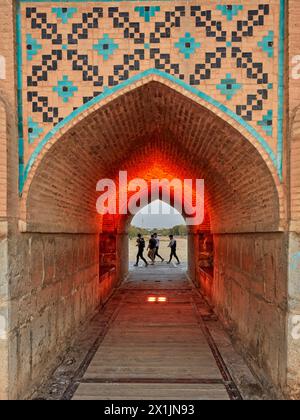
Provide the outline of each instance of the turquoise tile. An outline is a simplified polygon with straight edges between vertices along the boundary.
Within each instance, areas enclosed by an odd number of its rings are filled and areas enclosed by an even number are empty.
[[[33,38],[31,34],[26,34],[26,50],[27,60],[30,61],[31,61],[34,56],[38,54],[38,51],[42,49],[42,47],[38,42],[37,40]]]
[[[160,11],[160,6],[137,6],[136,8],[135,6],[135,11],[139,13],[140,17],[144,18],[145,22],[150,22],[151,18],[155,17],[156,13]]]
[[[53,7],[52,10],[53,13],[57,15],[57,18],[61,20],[63,24],[69,23],[68,22],[68,20],[73,17],[73,16],[77,11],[79,9],[72,7]]]
[[[99,55],[103,56],[104,60],[108,60],[114,53],[119,47],[114,41],[108,34],[104,34],[102,38],[98,40],[97,44],[93,45],[93,49],[97,51]]]
[[[273,111],[271,110],[269,110],[262,120],[257,123],[266,133],[268,136],[272,136],[273,132]]]
[[[226,96],[227,100],[231,100],[234,95],[242,88],[242,84],[238,83],[237,83],[236,79],[232,78],[231,74],[229,72],[226,76],[226,78],[221,80],[221,83],[217,85],[217,89],[225,96]]]
[[[192,37],[190,33],[187,32],[184,37],[179,39],[179,40],[175,45],[175,47],[179,49],[180,53],[184,55],[186,59],[189,59],[191,55],[195,53],[196,49],[200,48],[201,46],[200,42],[196,42],[194,37]]]
[[[223,16],[227,16],[226,17],[228,21],[232,21],[234,17],[238,15],[239,11],[241,11],[243,10],[243,6],[241,5],[223,5],[219,4],[221,5],[217,5],[217,10],[221,11]]]
[[[78,91],[78,89],[74,84],[73,82],[69,80],[67,75],[65,75],[61,81],[59,81],[57,86],[53,87],[53,91],[58,93],[58,94],[63,100],[63,102],[68,102],[70,98],[74,97],[74,92]]]
[[[273,58],[274,56],[274,33],[273,31],[269,31],[268,35],[264,36],[262,40],[258,42],[258,45],[263,51],[267,53],[269,58]]]
[[[40,137],[40,136],[43,132],[43,127],[42,129],[36,121],[35,123],[31,117],[28,120],[28,138],[29,144],[35,143],[34,142],[35,140]]]

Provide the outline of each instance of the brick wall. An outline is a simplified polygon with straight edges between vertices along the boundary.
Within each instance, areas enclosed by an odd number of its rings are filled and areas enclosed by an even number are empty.
[[[1,152],[0,171],[1,193],[6,190],[8,211],[10,217],[16,216],[18,211],[18,198],[17,194],[18,188],[18,156],[17,121],[17,108],[16,104],[17,92],[16,85],[15,40],[15,15],[14,2],[11,0],[0,0],[0,7],[1,11],[0,22],[1,33],[0,42],[0,53],[5,63],[5,78],[0,79],[0,148]],[[3,198],[0,198],[0,204],[1,212],[3,212],[3,204],[1,205]],[[2,152],[6,149],[6,153]]]
[[[211,112],[170,88],[159,83],[153,82],[121,96],[112,102],[88,116],[58,139],[37,165],[33,178],[26,186],[22,199],[22,218],[26,221],[28,230],[41,231],[68,231],[73,232],[91,230],[98,231],[102,220],[96,213],[96,183],[102,178],[115,177],[119,170],[128,170],[133,177],[140,176],[144,178],[178,177],[204,178],[206,186],[206,199],[211,218],[213,231],[226,232],[265,230],[276,230],[285,218],[282,189],[276,182],[260,154],[239,132]]]
[[[0,23],[1,30],[0,45],[0,54],[2,58],[1,64],[4,65],[5,72],[2,72],[4,77],[0,78],[0,103],[3,100],[12,107],[8,110],[13,113],[10,116],[9,124],[12,125],[16,114],[16,98],[15,69],[15,35],[14,31],[15,27],[14,20],[15,22],[15,16],[13,2],[12,0],[1,0],[0,3],[1,10]],[[2,111],[1,113],[3,119]]]
[[[1,10],[0,23],[1,30],[0,45],[1,64],[2,70],[0,80],[0,220],[5,220],[8,213],[11,218],[17,214],[17,195],[14,194],[17,192],[18,174],[18,145],[16,127],[16,111],[17,113],[16,102],[15,65],[15,45],[14,22],[15,18],[13,0],[0,0],[0,6]]]
[[[300,16],[299,2],[296,0],[290,0],[288,10],[289,32],[288,36],[289,62],[289,93],[289,114],[290,118],[289,133],[289,139],[291,151],[291,220],[292,225],[291,228],[299,233],[300,231],[300,147],[300,49],[299,47],[300,31],[298,23]]]
[[[7,154],[6,150],[7,146],[6,118],[6,111],[3,103],[0,102],[0,186],[1,184],[0,193],[0,219],[5,217],[7,213]]]

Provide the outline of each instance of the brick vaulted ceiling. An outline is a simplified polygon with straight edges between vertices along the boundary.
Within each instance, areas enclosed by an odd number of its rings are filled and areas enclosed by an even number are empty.
[[[132,176],[156,177],[158,167],[160,172],[170,178],[177,177],[193,177],[204,178],[206,187],[206,197],[213,230],[217,232],[225,232],[278,230],[279,221],[279,204],[278,195],[273,178],[260,154],[241,134],[219,117],[170,88],[157,82],[151,82],[121,96],[79,122],[58,140],[46,154],[39,166],[31,184],[27,200],[27,221],[29,229],[43,231],[64,231],[77,232],[94,231],[101,227],[100,219],[96,212],[96,184],[99,179],[105,177],[116,177],[118,170],[128,170]]]

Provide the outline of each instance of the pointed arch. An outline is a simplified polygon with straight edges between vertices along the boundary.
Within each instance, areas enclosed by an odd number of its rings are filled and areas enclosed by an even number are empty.
[[[167,149],[161,160],[166,162],[168,154],[172,156],[177,168],[174,173],[184,167],[194,166],[194,174],[208,177],[211,187],[216,190],[210,196],[221,194],[228,204],[219,202],[215,209],[224,213],[230,211],[230,200],[237,209],[244,201],[236,194],[238,189],[245,198],[243,214],[247,214],[252,209],[261,207],[259,220],[252,220],[251,229],[276,229],[285,223],[284,197],[281,183],[272,159],[262,144],[243,126],[232,117],[214,104],[187,89],[167,75],[148,72],[141,77],[135,79],[135,83],[129,83],[92,101],[85,110],[78,109],[67,119],[58,124],[40,144],[30,159],[25,171],[26,182],[22,191],[20,221],[21,230],[27,231],[29,218],[36,224],[35,229],[42,229],[42,224],[35,222],[42,216],[40,196],[46,196],[52,187],[56,188],[61,178],[66,176],[66,166],[72,164],[73,168],[69,176],[72,182],[73,194],[77,194],[76,215],[80,206],[79,197],[90,195],[86,199],[86,205],[92,208],[92,193],[97,181],[93,176],[100,176],[100,166],[107,169],[101,175],[107,176],[110,168],[119,168],[134,164],[131,158],[138,142],[140,149],[148,147],[145,157],[152,153],[151,146],[156,137],[156,149]],[[77,168],[82,163],[85,158],[85,175],[80,182],[90,181],[89,193],[81,195],[74,185],[74,177],[79,175]],[[269,207],[269,215],[272,215],[272,223],[261,221],[268,218],[263,206]],[[58,207],[65,209],[65,203],[61,202],[51,214],[59,213]],[[64,192],[60,191],[54,197],[57,203]],[[269,204],[259,203],[259,194],[263,202],[267,200]],[[53,204],[53,199],[48,198],[50,209]],[[52,229],[57,229],[58,224],[54,221]],[[59,173],[53,176],[55,165]],[[236,228],[232,226],[225,229],[231,231]],[[251,190],[254,194],[252,202],[250,195]],[[265,194],[262,190],[269,190],[269,194]],[[46,185],[50,178],[52,185]],[[233,213],[231,224],[235,223]],[[239,229],[243,228],[241,219]],[[109,152],[107,159],[102,158]],[[28,218],[28,209],[32,216]],[[78,154],[79,147],[83,153]],[[82,215],[83,221],[88,218]],[[80,229],[83,224],[79,221]]]
[[[20,193],[22,193],[28,178],[30,179],[30,174],[42,158],[44,152],[50,148],[60,137],[81,120],[117,98],[132,90],[147,84],[152,81],[156,81],[169,87],[204,107],[210,110],[238,131],[257,148],[260,153],[272,172],[275,179],[279,177],[277,163],[277,159],[272,149],[260,134],[242,118],[240,117],[231,110],[210,96],[179,79],[173,76],[155,69],[149,69],[112,88],[108,89],[102,94],[94,98],[85,104],[79,107],[55,126],[40,142],[31,156],[22,174],[20,185]]]

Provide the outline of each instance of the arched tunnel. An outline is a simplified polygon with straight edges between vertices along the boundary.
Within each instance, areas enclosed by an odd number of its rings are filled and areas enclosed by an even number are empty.
[[[132,215],[101,216],[97,213],[95,204],[99,195],[96,189],[97,182],[102,178],[118,179],[119,171],[127,171],[129,180],[138,177],[150,182],[151,179],[203,179],[205,183],[205,216],[202,224],[190,227],[188,237],[188,260],[187,275],[179,270],[179,280],[184,282],[188,279],[229,334],[236,349],[245,359],[260,380],[279,390],[284,386],[281,373],[285,363],[285,353],[282,347],[285,334],[285,310],[287,295],[284,271],[286,267],[286,237],[283,232],[284,212],[281,187],[267,155],[249,133],[226,115],[195,101],[192,96],[162,81],[151,80],[122,92],[103,104],[81,114],[66,127],[60,130],[53,141],[49,141],[29,169],[22,197],[20,232],[16,236],[14,247],[18,265],[13,270],[22,270],[21,276],[25,279],[21,290],[16,290],[15,300],[23,295],[24,306],[29,299],[31,303],[24,311],[21,304],[13,321],[15,330],[23,331],[17,338],[19,347],[24,345],[24,340],[30,340],[30,351],[19,363],[16,381],[16,394],[21,394],[27,385],[32,389],[39,384],[42,370],[45,377],[53,370],[81,327],[94,315],[96,309],[115,301],[113,291],[121,289],[128,278],[128,228]],[[206,272],[201,265],[204,239],[208,236],[213,239],[213,270]],[[156,271],[158,278],[174,274]]]

